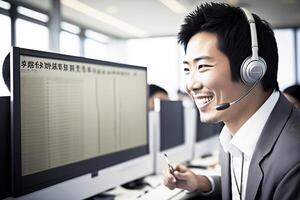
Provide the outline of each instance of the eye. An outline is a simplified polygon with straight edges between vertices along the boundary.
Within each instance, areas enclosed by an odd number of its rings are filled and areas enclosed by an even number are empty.
[[[190,69],[186,67],[184,69],[184,73],[187,74],[190,72]]]
[[[202,65],[198,65],[198,70],[204,70],[208,68],[212,67],[212,65],[200,64]]]

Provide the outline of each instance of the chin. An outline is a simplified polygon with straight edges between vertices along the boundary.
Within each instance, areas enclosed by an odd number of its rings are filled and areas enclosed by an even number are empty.
[[[220,122],[220,119],[215,115],[217,114],[209,113],[204,113],[200,112],[200,121],[203,123],[216,123]]]

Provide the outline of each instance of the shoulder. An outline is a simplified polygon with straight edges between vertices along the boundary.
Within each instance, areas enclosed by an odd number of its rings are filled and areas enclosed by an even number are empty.
[[[282,195],[285,190],[283,189],[294,188],[295,183],[297,183],[299,187],[300,177],[300,128],[299,124],[300,120],[299,116],[299,112],[293,110],[290,116],[283,127],[280,134],[276,140],[268,154],[264,157],[260,165],[263,172],[264,176],[263,184],[264,188],[270,188],[276,191],[276,197]],[[271,130],[266,134],[271,134],[272,130]],[[282,199],[280,198],[274,198],[277,199]]]
[[[266,168],[270,169],[278,175],[281,174],[283,175],[296,166],[298,166],[300,162],[300,153],[299,155],[300,149],[300,111],[294,107],[288,107],[291,108],[289,113],[284,120],[282,120],[283,116],[279,112],[276,117],[281,125],[280,127],[273,123],[273,129],[269,127],[265,134],[270,134],[271,136],[275,132],[279,132],[277,136],[274,140],[271,148],[268,154],[266,155],[264,164]]]
[[[296,138],[300,139],[300,109],[298,109],[294,107],[292,110],[289,120],[287,122],[287,131],[292,133],[295,134]]]
[[[283,127],[279,142],[283,143],[285,145],[296,145],[292,147],[300,150],[300,110],[293,107],[293,108],[289,117],[286,122],[285,126]]]
[[[299,143],[300,141],[300,109],[295,108],[282,94],[281,95],[276,106],[271,114],[270,119],[271,117],[273,122],[272,125],[274,126],[269,127],[269,131],[279,131],[279,138],[277,142],[282,143]],[[271,129],[274,128],[273,130]]]
[[[288,118],[287,118],[286,122],[282,128],[281,133],[278,139],[277,143],[283,145],[288,145],[288,146],[293,144],[298,146],[293,146],[297,149],[300,149],[300,110],[299,110],[294,107],[293,107]]]

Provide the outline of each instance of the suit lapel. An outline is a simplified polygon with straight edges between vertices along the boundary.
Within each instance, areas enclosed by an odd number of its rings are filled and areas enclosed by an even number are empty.
[[[261,169],[259,164],[263,157],[262,155],[254,155],[254,156],[251,161],[251,163],[249,169],[248,178],[247,182],[246,195],[245,199],[248,200],[252,199],[251,200],[255,199],[255,197],[257,193],[257,191],[263,177],[263,173]]]
[[[280,134],[284,126],[287,121],[292,109],[292,105],[284,98],[281,93],[279,99],[269,117],[258,141],[250,164],[247,183],[246,196],[246,200],[254,200],[263,177],[263,170],[260,165],[264,158],[271,150],[276,141]]]

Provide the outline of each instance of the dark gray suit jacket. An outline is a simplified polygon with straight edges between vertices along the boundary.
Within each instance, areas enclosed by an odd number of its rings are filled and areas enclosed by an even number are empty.
[[[261,135],[258,141],[250,164],[247,183],[246,194],[246,200],[300,200],[300,111],[290,104],[281,93],[278,101],[270,115],[264,127]],[[231,199],[231,191],[230,164],[229,155],[224,152],[222,147],[220,151],[221,173],[221,177],[219,176],[213,177],[215,184],[215,189],[212,194],[207,196],[208,199],[227,200]]]

